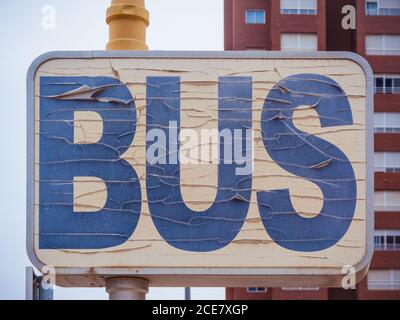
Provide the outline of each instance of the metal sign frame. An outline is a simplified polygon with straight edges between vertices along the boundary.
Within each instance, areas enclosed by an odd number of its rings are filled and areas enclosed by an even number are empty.
[[[35,73],[40,66],[47,61],[54,59],[133,58],[143,58],[150,59],[154,58],[205,59],[295,59],[344,59],[353,61],[363,69],[366,77],[366,140],[367,164],[366,175],[367,201],[366,224],[367,234],[365,255],[361,262],[355,266],[357,278],[357,282],[363,278],[368,270],[373,253],[374,207],[373,203],[374,185],[373,154],[374,150],[373,113],[373,72],[367,61],[359,55],[348,52],[247,52],[190,52],[156,51],[145,52],[137,51],[85,51],[83,52],[52,52],[41,55],[31,64],[27,76],[27,235],[26,242],[28,255],[31,261],[37,269],[41,270],[44,265],[36,256],[34,248],[34,180],[34,123],[35,119],[34,106]],[[286,283],[289,279],[293,286],[306,286],[335,287],[340,286],[344,274],[338,272],[337,268],[300,268],[293,268],[231,268],[57,268],[56,282],[59,286],[82,287],[104,286],[107,277],[126,276],[132,276],[149,279],[152,286],[233,286],[237,287],[260,286],[281,286],[286,284],[281,279],[284,277]]]

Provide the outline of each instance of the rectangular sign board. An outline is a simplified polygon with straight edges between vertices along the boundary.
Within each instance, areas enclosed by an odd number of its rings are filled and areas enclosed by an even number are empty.
[[[56,270],[57,284],[65,286],[103,286],[105,277],[129,275],[150,279],[152,286],[339,286],[347,275],[353,275],[358,282],[366,273],[372,256],[373,194],[372,72],[365,59],[350,53],[215,52],[56,52],[41,56],[32,65],[28,73],[28,205],[27,246],[30,259],[38,269],[50,266]]]

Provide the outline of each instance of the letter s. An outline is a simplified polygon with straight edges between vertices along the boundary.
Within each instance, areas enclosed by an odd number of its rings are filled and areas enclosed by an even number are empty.
[[[347,96],[338,83],[327,77],[314,74],[300,74],[285,78],[273,88],[266,99],[262,114],[262,134],[263,142],[267,152],[278,165],[290,173],[304,178],[316,184],[321,189],[324,199],[323,207],[319,215],[313,218],[303,218],[296,213],[292,205],[288,189],[263,192],[257,192],[258,205],[265,229],[273,240],[279,245],[290,250],[307,252],[323,250],[332,246],[340,240],[349,228],[355,212],[357,190],[355,177],[353,169],[348,159],[342,151],[330,143],[320,138],[298,130],[293,124],[292,117],[294,110],[301,105],[314,106],[320,118],[321,127],[345,126],[353,124],[351,109]]]

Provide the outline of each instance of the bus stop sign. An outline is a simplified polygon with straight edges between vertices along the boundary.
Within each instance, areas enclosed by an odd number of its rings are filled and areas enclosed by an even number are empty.
[[[214,52],[56,52],[40,56],[28,71],[28,229],[27,245],[30,259],[37,268],[49,266],[55,269],[57,284],[65,286],[102,286],[107,278],[119,275],[146,278],[155,286],[341,286],[344,278],[353,275],[356,283],[366,274],[372,256],[373,194],[372,71],[364,59],[350,53]]]

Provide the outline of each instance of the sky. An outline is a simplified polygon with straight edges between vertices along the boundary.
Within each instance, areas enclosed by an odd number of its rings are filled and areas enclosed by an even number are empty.
[[[0,68],[2,75],[0,79],[0,93],[1,97],[0,108],[0,168],[1,172],[0,187],[0,214],[2,221],[0,228],[0,299],[25,299],[25,267],[31,265],[25,251],[26,195],[26,72],[31,62],[42,53],[57,50],[69,51],[84,50],[103,50],[108,40],[108,27],[105,21],[105,12],[110,3],[110,0],[0,0],[0,12],[2,17],[0,21]],[[223,50],[223,0],[146,0],[146,4],[151,16],[150,26],[147,33],[150,50]],[[55,292],[55,299],[108,299],[104,289],[69,289],[56,287]],[[151,288],[147,299],[184,299],[184,288]],[[192,299],[224,299],[224,288],[195,288],[192,292]],[[55,9],[55,25],[45,19],[49,9]]]

